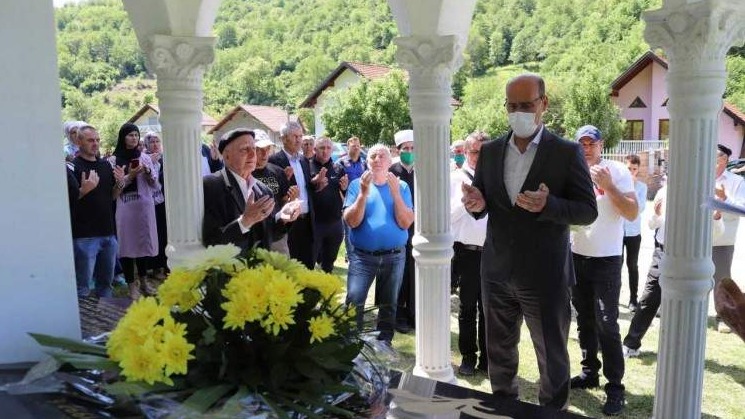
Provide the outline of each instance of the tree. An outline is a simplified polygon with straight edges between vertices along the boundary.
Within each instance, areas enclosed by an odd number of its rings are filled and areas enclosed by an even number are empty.
[[[332,93],[329,97],[327,106],[324,113],[321,117],[326,129],[325,134],[336,141],[343,141],[352,136],[358,136],[364,145],[372,145],[376,143],[393,144],[393,134],[399,130],[412,127],[408,103],[408,88],[401,71],[393,70],[386,77],[372,81],[364,81],[345,90]]]
[[[624,124],[621,119],[620,111],[610,99],[608,83],[600,80],[594,75],[588,75],[577,78],[570,84],[563,111],[564,115],[563,124],[567,132],[567,136],[572,137],[578,128],[584,125],[589,124],[596,126],[602,132],[605,148],[613,148],[622,138]]]

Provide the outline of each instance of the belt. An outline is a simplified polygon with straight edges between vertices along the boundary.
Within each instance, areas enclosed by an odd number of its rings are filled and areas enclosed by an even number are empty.
[[[483,246],[474,245],[461,243],[462,242],[455,242],[456,245],[466,250],[482,252],[483,250]]]
[[[397,248],[384,250],[372,251],[365,250],[355,246],[353,251],[357,251],[363,254],[374,256],[378,256],[398,254],[402,252],[402,248]]]

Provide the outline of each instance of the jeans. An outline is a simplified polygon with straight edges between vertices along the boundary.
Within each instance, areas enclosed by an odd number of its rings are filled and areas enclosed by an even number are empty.
[[[116,237],[112,236],[93,237],[73,239],[73,245],[78,297],[86,297],[91,293],[90,284],[92,279],[98,297],[112,297],[112,284],[114,276],[114,270],[118,248]]]
[[[358,328],[362,329],[364,305],[372,282],[376,279],[376,287],[375,292],[379,305],[377,324],[377,329],[380,333],[377,339],[391,342],[393,338],[397,307],[397,301],[404,270],[405,252],[402,245],[399,252],[376,256],[364,253],[357,249],[352,250],[349,254],[349,267],[347,281],[347,303],[355,305]]]
[[[577,284],[572,288],[572,302],[577,312],[577,320],[580,348],[582,352],[582,371],[587,375],[598,375],[601,365],[598,359],[598,350],[602,351],[603,373],[609,382],[605,389],[608,395],[624,394],[624,387],[622,381],[625,369],[618,317],[618,303],[621,285],[622,256],[598,257],[587,257],[573,254]]]

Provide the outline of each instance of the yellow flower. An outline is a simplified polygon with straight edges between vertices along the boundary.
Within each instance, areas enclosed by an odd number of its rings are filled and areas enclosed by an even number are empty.
[[[311,332],[311,336],[310,343],[319,342],[334,334],[335,334],[334,325],[333,319],[329,317],[325,314],[320,314],[322,315],[314,317],[309,320],[309,331]]]
[[[186,374],[188,361],[195,358],[190,352],[196,347],[189,343],[185,337],[179,334],[166,333],[161,349],[162,360],[165,362],[165,375],[169,376],[172,374]]]
[[[299,274],[296,278],[297,281],[301,286],[319,291],[324,299],[328,299],[344,290],[345,283],[339,276],[319,271],[309,271],[309,270]]]
[[[184,312],[193,308],[202,300],[202,294],[199,289],[206,274],[204,270],[187,270],[183,268],[175,268],[171,273],[166,280],[158,289],[158,297],[162,304],[169,306],[177,306],[180,312]]]
[[[267,333],[271,333],[275,336],[279,335],[280,330],[287,330],[289,325],[296,323],[293,317],[294,311],[288,306],[280,305],[272,307],[270,314],[261,323]]]
[[[266,314],[269,303],[269,296],[266,284],[272,282],[275,276],[285,277],[283,274],[271,268],[266,269],[247,269],[236,274],[226,285],[222,292],[227,301],[220,306],[226,311],[223,329],[241,329],[248,322],[261,320]]]
[[[129,347],[137,347],[142,346],[145,342],[153,333],[154,327],[166,318],[170,318],[170,314],[167,307],[160,305],[154,297],[146,297],[138,300],[131,305],[112,333],[107,344],[107,352],[111,358],[116,361],[122,361],[124,353]]]
[[[242,262],[235,258],[240,254],[240,248],[232,244],[208,246],[202,253],[185,263],[185,267],[189,269],[206,271],[213,268],[220,269],[229,273],[234,271]]]
[[[296,260],[292,259],[281,253],[273,252],[258,248],[256,251],[256,257],[267,265],[271,266],[277,270],[285,273],[288,277],[297,278],[299,275],[308,270],[301,263]]]
[[[303,297],[301,293],[301,287],[294,281],[283,274],[277,275],[271,273],[276,272],[271,266],[263,266],[259,271],[270,273],[272,279],[266,283],[266,291],[269,297],[270,307],[281,306],[294,307],[299,303],[303,302]]]
[[[172,383],[172,381],[163,375],[163,363],[160,355],[151,339],[143,345],[139,347],[134,347],[124,352],[124,356],[120,364],[122,368],[122,374],[125,375],[128,381],[143,381],[152,385],[157,381],[160,382]]]

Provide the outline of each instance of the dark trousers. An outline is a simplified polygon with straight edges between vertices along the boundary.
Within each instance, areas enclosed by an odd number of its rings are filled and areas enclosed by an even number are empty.
[[[317,260],[324,272],[331,273],[334,267],[334,263],[336,259],[342,242],[344,237],[344,231],[341,219],[327,223],[317,223],[315,230],[315,238],[314,242],[316,249]]]
[[[622,256],[589,257],[573,254],[577,284],[572,289],[572,302],[577,312],[577,320],[580,348],[582,352],[582,371],[588,375],[598,375],[601,365],[597,351],[602,350],[602,360],[603,374],[608,381],[605,392],[610,395],[624,394],[624,387],[622,383],[625,368],[618,319],[618,303],[621,285]]]
[[[288,246],[291,258],[298,260],[309,269],[314,270],[316,258],[314,252],[314,238],[312,224],[310,214],[304,214],[293,222],[288,233]]]
[[[487,361],[484,312],[481,297],[481,281],[480,268],[482,251],[465,248],[462,243],[454,242],[454,248],[453,267],[459,280],[460,288],[459,293],[460,303],[458,320],[459,328],[458,348],[463,358],[463,363],[475,367],[478,359],[480,365],[487,366]]]
[[[661,303],[661,289],[659,284],[660,270],[660,264],[663,254],[663,250],[659,247],[655,247],[652,257],[652,260],[639,304],[630,324],[629,330],[623,341],[623,345],[633,349],[639,349],[643,338],[651,324],[656,314]]]
[[[167,259],[165,253],[165,249],[167,245],[167,225],[166,218],[165,203],[160,203],[162,204],[155,205],[156,221],[158,240],[159,244],[158,249],[158,255],[149,258],[148,269],[161,269],[168,270]]]
[[[482,297],[485,313],[489,376],[493,394],[513,398],[518,398],[518,384],[517,377],[519,354],[520,329],[524,318],[529,330],[537,357],[540,379],[538,400],[540,404],[557,409],[564,409],[568,406],[569,394],[569,358],[567,348],[568,333],[571,317],[568,287],[526,286],[505,281],[494,281],[487,277],[482,277]]]
[[[628,274],[630,293],[630,303],[637,303],[638,286],[639,278],[638,260],[641,242],[641,235],[637,235],[635,236],[625,236],[623,240],[623,244],[625,251],[626,263]]]
[[[119,259],[121,264],[124,276],[127,283],[133,283],[135,280],[135,266],[136,264],[138,278],[142,278],[145,277],[149,268],[149,263],[150,257],[128,258],[123,257]]]
[[[410,236],[406,246],[406,250],[403,277],[401,283],[401,287],[398,296],[397,323],[401,324],[405,324],[411,327],[415,327],[415,262],[413,256],[413,248]]]

